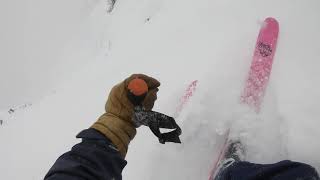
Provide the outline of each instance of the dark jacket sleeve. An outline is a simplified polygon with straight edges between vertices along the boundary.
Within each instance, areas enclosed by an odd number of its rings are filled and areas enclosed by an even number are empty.
[[[121,157],[118,151],[108,139],[103,135],[99,132],[94,129],[90,128],[82,131],[77,136],[77,138],[82,138],[82,142],[74,146],[71,151],[68,152],[59,157],[46,175],[44,179],[47,180],[121,180],[122,178],[121,173],[127,162]]]

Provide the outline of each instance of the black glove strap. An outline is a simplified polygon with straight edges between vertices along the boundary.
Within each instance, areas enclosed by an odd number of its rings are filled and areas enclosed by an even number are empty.
[[[136,107],[135,110],[135,115],[134,120],[137,126],[143,125],[148,126],[153,133],[154,135],[158,137],[160,143],[165,144],[165,142],[181,143],[181,141],[179,137],[182,133],[181,129],[173,118],[164,114],[158,112],[152,111],[145,111],[140,107]],[[163,133],[160,132],[160,128],[171,129],[174,131]]]

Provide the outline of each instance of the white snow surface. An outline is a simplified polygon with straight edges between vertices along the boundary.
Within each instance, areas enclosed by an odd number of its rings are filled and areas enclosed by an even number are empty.
[[[5,0],[0,3],[1,16],[0,47],[1,109],[0,118],[4,122],[0,127],[0,179],[13,180],[27,179],[25,180],[42,179],[57,158],[81,140],[75,138],[76,134],[91,125],[104,112],[104,106],[108,93],[112,86],[133,73],[144,73],[159,79],[162,83],[154,109],[172,116],[187,85],[194,80],[199,80],[196,92],[184,108],[177,120],[183,129],[182,144],[159,144],[148,128],[142,127],[138,129],[138,134],[130,145],[127,157],[128,164],[123,171],[123,179],[139,180],[188,179],[207,179],[223,140],[222,135],[229,127],[232,131],[231,137],[240,139],[246,147],[248,161],[259,163],[271,163],[286,159],[308,163],[320,171],[319,111],[320,103],[320,52],[320,2],[316,0],[301,1],[295,0],[244,0],[240,1],[222,0],[118,0],[111,14],[106,13],[107,0],[77,0],[65,1],[29,0],[23,1]],[[239,104],[239,98],[247,75],[260,25],[266,17],[274,17],[280,22],[280,30],[279,39],[271,77],[261,112],[258,116],[245,106]],[[9,114],[8,109],[18,107],[14,113]]]

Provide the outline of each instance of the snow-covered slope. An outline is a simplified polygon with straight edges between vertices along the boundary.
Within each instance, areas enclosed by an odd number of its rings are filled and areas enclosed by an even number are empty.
[[[19,2],[6,0],[2,2],[8,6],[7,11],[1,11],[9,17],[2,26],[1,37],[6,37],[0,42],[5,51],[1,55],[1,116],[4,122],[0,129],[0,179],[41,179],[59,155],[67,151],[78,141],[75,136],[79,131],[90,126],[102,112],[109,89],[116,83],[136,72],[146,73],[159,79],[162,83],[155,110],[173,115],[185,88],[193,80],[199,80],[196,92],[177,119],[183,130],[182,140],[184,144],[160,144],[147,128],[140,128],[136,137],[131,144],[127,158],[128,164],[123,173],[124,179],[206,179],[221,142],[221,134],[232,124],[234,135],[240,137],[248,149],[247,160],[259,163],[269,163],[285,159],[290,159],[309,163],[320,170],[320,159],[318,153],[320,146],[318,139],[320,86],[319,81],[320,22],[319,2],[315,0],[303,1],[282,0],[278,1],[245,0],[241,1],[221,0],[118,0],[112,14],[106,14],[106,1],[100,0],[54,1],[28,0],[25,4],[15,5]],[[268,16],[276,17],[280,24],[279,42],[270,82],[261,115],[257,116],[238,103],[239,98],[251,60],[252,53],[261,23]],[[7,110],[11,107],[30,102],[32,105],[8,115]],[[10,84],[6,77],[12,77]]]

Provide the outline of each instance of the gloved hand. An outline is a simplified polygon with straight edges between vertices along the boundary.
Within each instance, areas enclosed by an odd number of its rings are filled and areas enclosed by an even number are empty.
[[[136,126],[132,119],[134,114],[134,107],[140,105],[146,110],[151,110],[157,97],[158,87],[160,86],[160,82],[153,78],[143,74],[134,74],[119,84],[113,87],[109,95],[107,102],[105,106],[106,113],[103,114],[91,127],[97,130],[106,136],[118,149],[121,155],[125,158],[128,148],[129,142],[133,139],[136,134]]]

